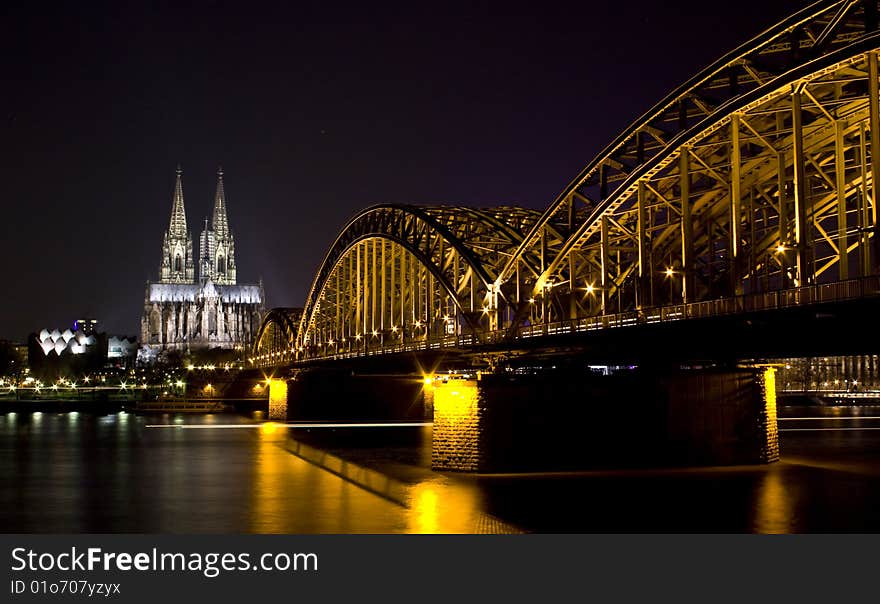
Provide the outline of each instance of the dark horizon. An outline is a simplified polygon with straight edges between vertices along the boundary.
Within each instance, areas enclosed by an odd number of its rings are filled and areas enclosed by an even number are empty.
[[[6,80],[2,196],[6,217],[1,252],[10,267],[0,337],[23,342],[29,332],[64,326],[86,315],[99,319],[102,330],[123,335],[138,334],[145,282],[157,279],[163,233],[168,225],[176,165],[181,163],[188,223],[195,242],[212,206],[217,166],[223,165],[230,225],[235,235],[239,282],[264,281],[268,306],[301,306],[323,255],[344,223],[358,210],[377,203],[456,204],[482,206],[514,204],[543,210],[592,157],[636,118],[703,67],[801,7],[801,3],[747,0],[729,14],[717,15],[715,6],[688,0],[674,11],[654,3],[609,4],[599,7],[483,3],[445,5],[431,12],[412,6],[241,5],[222,1],[179,7],[170,3],[138,8],[113,4],[59,7],[48,15],[27,7],[5,7],[4,53]]]

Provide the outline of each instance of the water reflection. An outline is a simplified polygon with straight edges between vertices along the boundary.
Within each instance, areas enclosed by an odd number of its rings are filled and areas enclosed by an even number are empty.
[[[783,471],[780,467],[774,466],[766,471],[760,481],[757,488],[755,507],[755,522],[753,532],[765,534],[781,534],[793,532],[792,500],[784,480]]]
[[[511,533],[522,532],[519,528],[486,513],[482,493],[476,486],[468,481],[458,481],[441,478],[421,482],[411,487],[407,504],[409,509],[407,531],[411,533],[443,533],[462,534],[485,533]]]
[[[401,532],[404,527],[405,512],[396,503],[360,487],[355,483],[292,454],[286,449],[287,429],[273,424],[265,424],[259,430],[248,431],[255,439],[254,475],[250,496],[248,531],[256,533],[372,533]]]
[[[631,472],[612,471],[491,477],[432,472],[429,468],[431,428],[397,432],[370,430],[354,434],[336,430],[292,431],[279,423],[262,423],[260,428],[183,430],[186,425],[217,426],[254,423],[256,416],[168,414],[159,417],[111,413],[0,413],[0,473],[8,487],[0,490],[0,532],[337,533],[606,532],[872,532],[880,530],[880,520],[874,512],[880,500],[880,431],[794,432],[781,435],[783,462],[767,466]],[[830,419],[809,424],[835,428],[842,420]],[[852,422],[874,427],[880,423],[865,417]],[[146,429],[145,424],[171,424],[167,429]]]

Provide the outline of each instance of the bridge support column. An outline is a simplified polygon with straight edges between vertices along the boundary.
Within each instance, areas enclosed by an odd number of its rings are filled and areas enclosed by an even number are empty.
[[[269,383],[269,419],[286,421],[288,408],[288,384],[286,380],[280,379],[271,379]]]
[[[716,371],[623,372],[615,375],[599,375],[581,372],[532,376],[487,375],[479,379],[453,379],[432,383],[434,419],[432,449],[432,469],[444,471],[489,472],[572,470],[603,467],[758,464],[776,461],[779,455],[775,395],[775,376],[772,369]]]

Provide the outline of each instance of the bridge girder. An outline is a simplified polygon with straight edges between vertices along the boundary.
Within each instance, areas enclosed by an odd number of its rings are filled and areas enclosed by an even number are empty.
[[[537,279],[518,280],[518,289],[547,309],[536,315],[551,321],[770,290],[872,274],[876,196],[872,184],[876,171],[870,140],[880,128],[870,128],[877,116],[871,98],[871,65],[880,42],[876,30],[876,2],[818,2],[764,32],[691,79],[626,130],[578,175],[541,217],[499,275],[496,285],[513,282],[521,256],[540,248],[546,261]],[[551,227],[568,235],[560,245],[546,245],[545,229]],[[512,332],[536,314],[520,312],[509,326]],[[813,190],[815,178],[830,189],[824,196]]]
[[[409,342],[432,347],[455,346],[556,332],[548,326],[566,323],[566,329],[593,329],[616,317],[664,316],[665,311],[689,304],[708,304],[752,298],[791,290],[835,284],[834,292],[865,294],[874,282],[836,283],[877,276],[880,257],[877,211],[880,173],[880,95],[878,91],[878,0],[833,0],[812,4],[732,51],[682,85],[636,121],[594,158],[544,212],[508,207],[481,209],[447,206],[378,206],[365,210],[347,224],[324,259],[313,284],[297,333],[296,350],[303,358],[400,350]],[[813,300],[818,291],[783,298]]]
[[[377,343],[383,346],[444,336],[459,340],[465,333],[470,342],[485,329],[496,329],[497,325],[482,325],[488,321],[484,308],[495,307],[502,292],[494,289],[494,282],[507,256],[519,245],[522,232],[533,225],[541,215],[536,211],[512,207],[495,208],[488,210],[460,207],[423,207],[383,204],[361,212],[347,224],[324,258],[307,300],[297,337],[296,352],[306,355],[351,352]],[[532,274],[537,276],[539,268],[530,254],[525,262]]]
[[[251,351],[252,359],[260,358],[266,360],[273,360],[288,354],[295,341],[297,331],[302,312],[300,308],[273,308],[266,313],[262,320]]]

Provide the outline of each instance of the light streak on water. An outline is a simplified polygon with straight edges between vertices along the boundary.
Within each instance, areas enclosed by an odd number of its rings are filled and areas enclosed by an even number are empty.
[[[269,426],[280,428],[286,427],[291,428],[374,428],[397,427],[421,427],[432,426],[434,422],[412,422],[390,423],[273,423],[204,425],[200,424],[161,424],[145,425],[146,428],[168,428],[191,429],[233,429],[246,428],[257,429]]]

